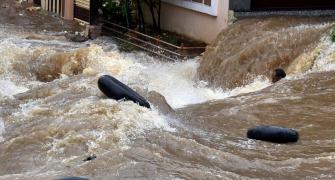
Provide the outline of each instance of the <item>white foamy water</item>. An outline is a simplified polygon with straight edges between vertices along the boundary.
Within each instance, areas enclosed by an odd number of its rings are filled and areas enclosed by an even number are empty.
[[[269,79],[263,76],[257,76],[253,81],[253,82],[247,85],[240,87],[238,87],[234,89],[229,92],[229,96],[234,96],[242,94],[249,93],[261,90],[271,85],[273,85],[272,84]]]
[[[197,71],[199,64],[196,59],[182,62],[161,62],[150,57],[142,53],[122,53],[116,50],[104,51],[102,46],[91,44],[87,57],[87,61],[82,63],[85,65],[84,73],[101,75],[104,74],[109,74],[114,76],[126,84],[132,87],[138,87],[150,91],[156,91],[163,95],[169,104],[174,108],[180,108],[191,104],[195,104],[213,100],[223,99],[231,96],[258,91],[271,85],[270,81],[263,77],[256,77],[252,83],[229,91],[218,88],[216,89],[209,86],[207,82],[199,81],[197,77]],[[7,73],[12,69],[12,63],[19,58],[21,59],[24,54],[33,55],[36,51],[43,51],[38,58],[45,58],[55,53],[51,47],[62,46],[70,51],[76,48],[84,46],[55,39],[47,41],[22,39],[24,35],[13,36],[1,30],[2,37],[10,36],[1,40],[0,43],[1,48],[0,52],[4,55],[5,60],[1,62],[2,67],[1,69]],[[335,69],[334,60],[334,51],[335,45],[331,42],[330,38],[324,38],[321,43],[323,48],[315,62],[312,69],[314,71],[329,71]],[[9,95],[10,96],[25,91],[21,84],[17,85],[3,80],[0,83],[7,83],[0,89],[0,93]],[[298,30],[309,28],[315,28],[314,26],[304,25],[291,27]],[[51,46],[48,48],[40,49],[45,46]],[[317,25],[320,26],[328,26],[328,24]],[[35,47],[30,50],[29,47]],[[3,88],[6,86],[10,88]]]
[[[110,74],[122,79],[127,79],[128,72],[139,64],[129,59],[123,59],[123,54],[117,51],[104,52],[101,46],[93,45],[89,48],[77,52],[78,44],[56,40],[49,41],[21,39],[21,36],[12,36],[0,40],[1,65],[0,70],[0,96],[9,97],[13,98],[14,95],[28,91],[29,89],[33,92],[29,97],[29,101],[20,104],[18,109],[8,116],[3,118],[13,118],[15,122],[29,125],[43,118],[40,124],[49,134],[42,135],[46,138],[53,139],[52,143],[47,143],[46,147],[51,148],[48,151],[50,158],[67,151],[69,146],[75,141],[80,141],[84,139],[89,152],[96,152],[96,150],[108,146],[120,145],[125,147],[129,144],[131,139],[142,135],[145,131],[153,129],[162,129],[166,131],[173,131],[168,122],[167,118],[156,110],[150,110],[139,106],[131,102],[120,102],[110,99],[106,99],[98,89],[96,80],[102,74]],[[60,66],[60,79],[47,83],[39,82],[34,71],[40,71],[44,73],[48,76],[49,69],[42,69],[45,65],[52,67]],[[73,68],[79,67],[84,66],[83,74],[88,75],[79,79],[79,81],[71,80]],[[5,133],[4,121],[0,120],[0,142],[4,141],[2,134]],[[86,94],[79,99],[70,96],[76,96],[82,94]],[[62,139],[54,137],[59,134],[64,133]],[[68,59],[61,59],[66,55],[65,50],[69,53]],[[83,123],[89,123],[86,130],[82,127]],[[28,134],[22,134],[22,138],[30,138]],[[16,139],[12,139],[9,143],[16,144]],[[48,61],[49,58],[53,58],[57,61]],[[58,86],[57,83],[62,83],[66,86]],[[44,127],[44,123],[49,124]]]
[[[105,51],[102,46],[91,43],[89,47],[78,49],[78,45],[71,46],[71,43],[55,40],[39,44],[36,40],[23,40],[24,46],[16,44],[20,42],[20,37],[11,37],[9,41],[3,40],[0,44],[3,56],[2,67],[0,93],[5,96],[11,96],[29,90],[23,86],[28,85],[29,89],[41,88],[31,95],[32,100],[24,104],[20,104],[20,109],[12,114],[11,118],[16,119],[22,123],[33,123],[32,119],[45,117],[49,128],[45,130],[53,141],[46,146],[51,149],[47,151],[50,157],[67,152],[70,145],[74,141],[85,141],[88,151],[92,153],[99,149],[117,144],[126,147],[132,138],[140,136],[146,131],[153,129],[162,129],[166,131],[173,131],[169,124],[169,120],[156,109],[150,110],[139,106],[131,102],[119,102],[104,98],[97,87],[96,80],[103,74],[111,75],[133,88],[137,88],[147,91],[155,91],[163,95],[173,108],[180,108],[185,106],[228,97],[260,90],[270,85],[266,78],[258,77],[251,84],[228,91],[211,88],[206,82],[198,80],[197,71],[199,64],[197,59],[180,62],[162,62],[143,53],[122,53],[115,49]],[[33,69],[47,74],[59,69],[60,79],[47,83],[37,82],[36,75],[31,70]],[[72,80],[73,74],[77,69],[82,69],[83,78]],[[55,132],[63,131],[63,139],[56,138]],[[65,51],[58,47],[54,49],[55,44],[66,44]],[[89,123],[97,126],[88,125],[87,130],[83,130],[82,123]],[[38,69],[44,68],[45,64],[51,67],[61,67],[58,69]],[[77,94],[86,94],[81,99],[75,98]],[[64,82],[61,87],[56,84]],[[40,85],[48,85],[47,89]],[[65,82],[69,81],[69,85],[64,85]]]
[[[99,148],[114,146],[114,142],[126,149],[129,144],[131,139],[143,135],[147,130],[156,129],[162,129],[166,131],[174,131],[167,122],[167,119],[156,111],[152,111],[137,105],[131,102],[119,102],[109,99],[104,99],[102,100],[96,97],[88,97],[77,102],[72,106],[69,112],[65,113],[61,119],[63,119],[62,126],[66,127],[67,124],[76,124],[77,119],[73,119],[70,117],[85,117],[98,115],[100,111],[104,111],[105,115],[99,117],[103,119],[83,118],[99,127],[85,132],[69,132],[64,139],[54,139],[51,150],[47,153],[63,153],[65,149],[64,144],[70,144],[75,139],[87,139],[86,143],[89,152],[93,153],[97,152]],[[80,125],[72,127],[76,130]],[[58,119],[55,124],[60,123]]]
[[[230,96],[234,96],[243,93],[253,92],[264,88],[271,84],[269,82],[266,78],[256,77],[254,81],[249,85],[237,88],[231,91],[225,91],[220,88],[215,89],[210,87],[207,82],[198,80],[197,75],[197,71],[199,64],[197,60],[195,59],[182,62],[161,62],[150,57],[142,53],[130,53],[132,54],[121,53],[117,51],[104,52],[100,46],[93,45],[89,48],[90,52],[88,55],[87,72],[96,72],[100,74],[109,74],[114,76],[126,84],[132,87],[139,87],[146,90],[158,92],[164,96],[169,104],[174,108],[180,108],[191,104],[195,104],[213,100],[223,99]]]
[[[206,82],[200,81],[197,78],[197,70],[199,63],[195,60],[190,60],[185,62],[169,63],[160,63],[146,64],[143,68],[139,75],[142,80],[142,85],[146,87],[150,91],[156,91],[162,94],[166,99],[169,104],[174,108],[178,108],[183,107],[187,105],[200,103],[211,100],[217,99],[221,99],[227,97],[227,94],[221,89],[216,89],[210,88]]]
[[[288,75],[286,79],[292,80],[296,79],[300,79],[311,73],[315,73],[333,71],[335,70],[335,43],[333,43],[329,35],[330,34],[325,34],[321,39],[315,49],[310,52],[308,52],[299,57],[292,63],[288,69],[289,70]]]
[[[322,39],[320,45],[320,50],[319,54],[316,59],[312,68],[311,71],[320,71],[318,72],[325,71],[331,71],[335,70],[335,43],[332,42],[331,38],[327,36]]]
[[[132,87],[138,87],[150,91],[156,91],[163,95],[169,104],[174,108],[180,108],[191,104],[195,104],[213,100],[223,99],[227,97],[259,90],[269,85],[267,80],[259,78],[255,78],[255,82],[243,87],[236,88],[230,92],[219,88],[215,89],[208,86],[208,83],[198,80],[197,71],[199,64],[197,59],[180,62],[163,62],[154,59],[143,53],[122,53],[117,50],[104,51],[102,46],[92,44],[87,50],[88,52],[86,60],[65,64],[62,69],[63,73],[67,74],[67,70],[74,66],[75,63],[80,64],[85,67],[83,73],[90,74],[99,74],[97,75],[108,74],[114,76],[126,84]],[[80,45],[70,43],[55,39],[50,41],[21,39],[26,35],[15,36],[11,35],[10,37],[1,41],[0,45],[2,48],[1,54],[3,54],[5,59],[2,63],[3,70],[5,74],[10,74],[14,80],[20,82],[19,86],[25,83],[32,84],[39,84],[36,82],[32,82],[30,77],[29,82],[21,83],[16,74],[11,72],[13,68],[12,64],[17,62],[24,63],[35,62],[49,57],[56,53],[52,47],[57,46],[56,50],[61,45],[71,51]],[[25,57],[24,54],[29,54],[29,57]],[[76,60],[70,57],[69,61]],[[34,59],[29,59],[32,55]],[[104,41],[103,45],[107,44]]]
[[[16,94],[24,92],[28,90],[27,88],[15,85],[13,82],[6,80],[0,80],[0,96],[4,96],[11,97]]]
[[[3,135],[5,132],[5,126],[3,121],[0,117],[0,143],[4,141]]]

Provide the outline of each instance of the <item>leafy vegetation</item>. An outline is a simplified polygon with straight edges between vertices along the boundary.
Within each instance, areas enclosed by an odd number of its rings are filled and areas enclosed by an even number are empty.
[[[130,13],[131,13],[130,0],[104,0],[104,1],[102,5],[103,15],[106,20],[113,21],[119,23],[128,27],[130,27],[131,22]]]
[[[331,30],[331,33],[330,34],[332,42],[335,42],[335,26],[333,26]]]
[[[151,14],[152,20],[152,26],[154,31],[160,32],[161,16],[161,0],[103,0],[102,8],[104,17],[106,19],[125,26],[129,28],[134,27],[138,27],[140,31],[144,32],[145,30],[144,12],[144,4]]]

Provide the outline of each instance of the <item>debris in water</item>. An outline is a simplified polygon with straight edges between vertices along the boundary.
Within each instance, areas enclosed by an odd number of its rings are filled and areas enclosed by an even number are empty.
[[[10,6],[7,4],[2,4],[2,6],[0,7],[4,8],[8,8]]]
[[[146,99],[141,96],[136,92],[124,84],[113,77],[108,75],[104,75],[99,78],[98,83],[98,88],[108,97],[117,100],[119,100],[123,99],[133,101],[134,103],[138,103],[141,106],[148,108],[150,108],[150,104],[148,103]]]
[[[73,42],[84,42],[88,40],[88,38],[84,36],[80,35],[82,34],[77,33],[75,34],[66,34],[66,38]]]
[[[30,6],[32,7],[27,7],[26,10],[31,12],[36,11],[40,11],[41,9],[41,7]]]
[[[96,155],[92,155],[83,160],[84,162],[93,160],[97,158],[97,156]]]

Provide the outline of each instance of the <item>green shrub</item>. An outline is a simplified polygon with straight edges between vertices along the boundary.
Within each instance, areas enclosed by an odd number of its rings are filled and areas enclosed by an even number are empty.
[[[130,23],[131,0],[103,0],[103,4],[102,7],[104,18],[108,20],[112,21],[116,23],[120,23],[128,27]]]
[[[332,42],[335,42],[335,26],[333,26],[331,30],[331,33],[330,34]]]

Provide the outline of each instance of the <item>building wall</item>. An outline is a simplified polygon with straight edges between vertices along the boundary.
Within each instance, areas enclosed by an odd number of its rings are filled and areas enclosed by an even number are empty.
[[[222,0],[212,1],[212,5],[217,5],[215,11],[203,11],[198,8],[190,8],[184,7],[179,4],[175,5],[172,1],[184,1],[182,0],[164,0],[168,2],[162,2],[161,27],[162,29],[178,33],[189,37],[195,39],[203,41],[207,43],[211,43],[222,30],[226,28],[228,24],[228,20],[229,0]],[[145,10],[145,18],[147,22],[151,23],[151,18],[149,10]]]

